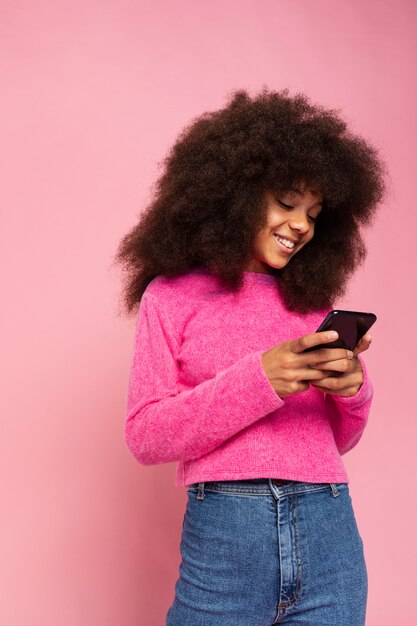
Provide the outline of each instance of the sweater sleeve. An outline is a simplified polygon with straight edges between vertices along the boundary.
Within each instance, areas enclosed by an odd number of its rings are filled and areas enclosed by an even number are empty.
[[[339,396],[326,393],[325,401],[328,408],[329,417],[336,444],[340,454],[344,454],[353,448],[359,441],[365,429],[368,419],[373,397],[373,387],[368,375],[364,360],[361,354],[357,354],[361,363],[363,374],[363,383],[355,395],[348,397]]]
[[[144,465],[150,465],[197,458],[211,451],[245,427],[284,405],[284,401],[276,393],[263,369],[261,359],[263,351],[251,352],[216,374],[214,378],[202,382],[189,390],[179,391],[177,383],[179,370],[178,366],[179,340],[169,319],[156,297],[145,291],[140,302],[135,335],[133,358],[129,381],[125,438],[128,447],[137,460]]]

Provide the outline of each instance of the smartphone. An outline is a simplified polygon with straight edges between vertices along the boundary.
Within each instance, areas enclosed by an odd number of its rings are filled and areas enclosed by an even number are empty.
[[[375,322],[377,318],[375,313],[340,310],[331,310],[327,315],[319,327],[316,332],[331,330],[337,331],[339,336],[335,341],[321,344],[306,349],[302,352],[314,351],[323,347],[330,348],[343,348],[353,350],[359,341],[366,333]]]

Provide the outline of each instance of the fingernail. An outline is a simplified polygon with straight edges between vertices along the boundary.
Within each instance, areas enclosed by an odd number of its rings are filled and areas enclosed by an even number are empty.
[[[330,339],[334,339],[338,338],[338,333],[335,331],[331,331],[327,333],[327,337]]]
[[[348,358],[352,358],[353,356],[353,352],[351,350],[347,350],[347,354]]]
[[[372,336],[371,335],[367,335],[367,337],[368,341],[372,341]]]

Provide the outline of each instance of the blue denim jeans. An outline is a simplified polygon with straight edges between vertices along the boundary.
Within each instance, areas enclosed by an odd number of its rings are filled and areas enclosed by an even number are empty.
[[[188,487],[180,548],[182,558],[175,588],[175,597],[167,615],[166,626],[270,626],[277,624],[307,626],[364,626],[368,588],[368,580],[362,540],[357,527],[348,483],[309,483],[266,478],[260,479],[196,483]]]

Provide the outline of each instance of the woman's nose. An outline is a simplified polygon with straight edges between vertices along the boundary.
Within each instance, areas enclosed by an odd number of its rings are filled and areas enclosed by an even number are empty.
[[[309,224],[307,220],[308,219],[298,219],[296,220],[291,220],[289,224],[291,229],[296,230],[297,230],[301,233],[305,233],[308,232],[309,228]]]

